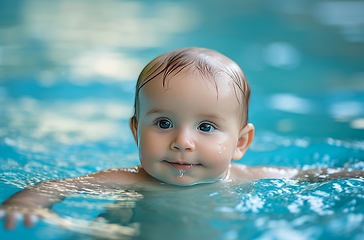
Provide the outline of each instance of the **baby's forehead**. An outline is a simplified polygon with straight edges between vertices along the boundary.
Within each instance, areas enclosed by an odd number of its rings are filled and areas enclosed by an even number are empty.
[[[141,89],[140,96],[144,103],[156,99],[163,99],[163,101],[168,101],[178,99],[177,94],[181,99],[181,101],[197,94],[201,100],[212,97],[210,101],[211,104],[220,102],[220,99],[234,105],[236,104],[241,105],[236,94],[233,81],[223,79],[220,75],[216,78],[202,75],[198,72],[191,71],[186,69],[176,74],[167,76],[163,80],[164,76],[158,76],[148,83]],[[198,101],[194,104],[198,104],[199,100]]]
[[[178,91],[180,87],[186,88],[191,90],[189,91],[197,91],[201,92],[206,91],[213,93],[217,97],[225,95],[234,95],[235,87],[234,81],[230,78],[223,74],[204,74],[192,67],[173,73],[165,76],[162,75],[158,76],[149,83],[145,85],[146,89],[154,90],[158,90],[162,92],[168,91],[173,89],[173,91]],[[191,82],[197,83],[199,84],[191,84]]]

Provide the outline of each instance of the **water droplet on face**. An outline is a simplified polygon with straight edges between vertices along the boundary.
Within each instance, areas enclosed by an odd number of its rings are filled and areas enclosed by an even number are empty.
[[[184,170],[180,170],[180,176],[179,174],[180,178],[182,178],[185,172]]]

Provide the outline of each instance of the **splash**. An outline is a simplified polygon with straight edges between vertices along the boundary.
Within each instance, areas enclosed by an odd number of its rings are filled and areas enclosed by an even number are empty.
[[[180,170],[180,176],[179,174],[180,178],[182,178],[185,172],[184,170]]]

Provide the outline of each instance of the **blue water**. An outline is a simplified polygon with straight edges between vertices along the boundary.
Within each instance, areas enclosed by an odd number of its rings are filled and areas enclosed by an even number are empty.
[[[0,203],[26,186],[50,179],[80,176],[103,169],[115,167],[129,167],[138,164],[137,150],[128,127],[128,119],[132,113],[135,80],[143,66],[157,55],[171,49],[188,46],[201,46],[215,49],[234,59],[244,70],[252,86],[252,95],[249,119],[256,127],[256,137],[250,149],[240,162],[251,166],[270,165],[308,169],[324,167],[343,167],[364,170],[364,20],[363,16],[364,2],[296,1],[156,1],[81,1],[9,0],[0,2]],[[120,191],[113,194],[88,193],[70,197],[53,207],[54,211],[72,224],[66,230],[55,222],[41,221],[31,230],[21,226],[15,231],[0,230],[1,239],[247,239],[364,239],[364,183],[362,179],[349,179],[310,183],[279,179],[266,179],[248,182],[230,182],[222,184],[210,184],[167,191],[151,192]]]

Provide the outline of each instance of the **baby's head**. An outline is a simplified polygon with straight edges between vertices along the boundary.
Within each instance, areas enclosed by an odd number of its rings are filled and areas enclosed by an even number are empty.
[[[131,130],[138,145],[141,165],[150,175],[164,182],[179,185],[191,185],[204,182],[211,182],[225,177],[228,173],[230,161],[240,159],[248,148],[254,136],[254,126],[248,123],[248,109],[250,93],[250,87],[242,71],[236,63],[220,53],[205,48],[185,48],[165,53],[151,61],[143,70],[140,75],[136,86],[135,105],[135,112],[130,121]]]
[[[218,52],[209,49],[192,47],[190,48],[183,48],[168,52],[159,56],[146,65],[140,74],[136,86],[136,90],[134,108],[134,115],[138,120],[138,113],[140,105],[139,98],[140,90],[150,81],[151,81],[157,77],[162,77],[163,83],[163,87],[168,88],[168,81],[175,76],[186,70],[198,75],[208,81],[213,82],[218,92],[217,83],[219,81],[224,81],[229,83],[233,89],[237,100],[240,105],[239,112],[240,110],[241,123],[244,127],[248,121],[248,111],[250,96],[250,85],[240,67],[232,60]]]

